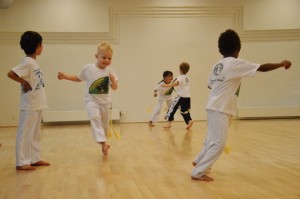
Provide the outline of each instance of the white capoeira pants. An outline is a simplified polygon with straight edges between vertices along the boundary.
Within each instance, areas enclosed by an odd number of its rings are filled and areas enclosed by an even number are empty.
[[[40,155],[41,150],[40,149],[40,127],[42,115],[42,110],[22,110],[20,111],[19,120],[19,124],[17,132],[16,141],[16,166],[22,166],[27,164],[28,165],[34,163],[35,163],[41,160]]]
[[[230,122],[231,115],[226,114],[221,112],[211,110],[207,110],[207,118],[208,128],[206,138],[204,142],[204,145],[200,153],[196,157],[194,161],[197,165],[195,167],[192,171],[191,176],[196,178],[200,178],[201,176],[206,175],[207,170],[212,166],[222,153],[226,144],[227,135],[228,129]]]
[[[94,101],[87,101],[86,104],[86,110],[89,118],[92,131],[95,142],[99,143],[100,142],[104,142],[108,141],[106,136],[109,130],[110,109],[110,104],[100,104]]]
[[[159,99],[156,104],[153,111],[150,121],[155,122],[156,122],[160,119],[159,118],[161,111],[164,101],[166,101],[167,107],[168,109],[171,103],[172,99],[165,100],[163,99]]]

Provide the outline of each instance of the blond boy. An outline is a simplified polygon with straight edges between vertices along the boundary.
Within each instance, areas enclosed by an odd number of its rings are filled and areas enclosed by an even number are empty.
[[[102,152],[104,156],[107,156],[110,145],[107,141],[107,135],[109,128],[109,113],[110,109],[111,97],[109,93],[109,88],[115,91],[118,87],[118,79],[116,75],[113,71],[109,66],[111,64],[113,51],[111,47],[108,43],[101,43],[97,49],[96,59],[96,63],[89,64],[85,65],[78,75],[68,75],[58,71],[58,79],[61,80],[65,79],[76,82],[86,81],[86,92],[85,99],[86,109],[90,122],[94,138],[96,142],[101,144],[102,148]]]

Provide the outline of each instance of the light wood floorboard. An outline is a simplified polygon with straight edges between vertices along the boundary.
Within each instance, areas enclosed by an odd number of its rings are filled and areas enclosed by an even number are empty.
[[[109,139],[111,146],[108,158],[103,158],[98,144],[94,143],[89,125],[85,124],[78,125],[42,126],[42,154],[43,160],[51,162],[51,166],[38,168],[34,171],[15,171],[15,127],[0,128],[0,177],[0,199],[94,199],[99,198],[112,199],[159,199],[163,198],[172,199],[233,199],[237,198],[248,199],[300,199],[300,119],[276,119],[272,120],[235,120],[230,128],[228,138],[228,146],[232,147],[229,154],[223,153],[213,167],[211,176],[216,180],[210,183],[191,180],[190,175],[193,159],[200,150],[206,133],[206,121],[196,121],[191,130],[186,130],[184,122],[175,122],[170,130],[165,130],[161,127],[166,123],[159,123],[154,127],[150,129],[146,123],[114,124],[115,128],[122,136],[120,140],[113,137]]]

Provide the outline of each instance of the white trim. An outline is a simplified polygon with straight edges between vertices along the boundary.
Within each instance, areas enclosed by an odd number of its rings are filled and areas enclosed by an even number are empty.
[[[87,114],[85,110],[78,110],[74,111],[44,111],[43,114],[43,121],[44,123],[59,122],[76,122],[89,121]],[[120,120],[120,111],[117,109],[112,109],[111,112],[111,119],[114,120]]]
[[[243,41],[270,41],[293,40],[300,40],[300,29],[288,30],[259,30],[243,31],[243,7],[239,6],[230,7],[228,6],[196,6],[192,7],[111,7],[109,10],[109,32],[40,32],[43,36],[45,43],[96,43],[103,40],[113,43],[119,43],[119,19],[123,17],[150,17],[156,18],[189,17],[228,16],[232,17],[234,24],[234,28],[240,35]],[[18,41],[22,33],[20,32],[0,32],[0,42],[14,42]]]

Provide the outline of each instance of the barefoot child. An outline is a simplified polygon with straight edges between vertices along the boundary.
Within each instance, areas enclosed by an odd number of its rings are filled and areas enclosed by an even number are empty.
[[[21,64],[15,67],[8,72],[8,77],[21,84],[21,97],[19,121],[16,140],[16,170],[35,170],[35,166],[46,166],[50,165],[49,163],[41,160],[40,155],[41,152],[40,147],[40,127],[42,115],[42,109],[47,108],[45,91],[42,72],[36,60],[37,56],[41,54],[43,49],[42,38],[38,32],[28,31],[21,36],[20,44],[26,55]]]
[[[148,124],[150,125],[148,126],[154,126],[153,122],[154,123],[158,121],[159,117],[164,101],[166,101],[167,107],[169,107],[172,99],[173,87],[169,88],[170,87],[166,87],[162,86],[165,84],[169,84],[172,82],[173,78],[173,73],[170,71],[164,71],[163,76],[163,80],[158,83],[154,90],[154,97],[157,97],[158,95],[158,100],[155,107],[150,120]]]
[[[110,147],[106,136],[108,132],[109,128],[109,124],[110,108],[111,98],[109,92],[109,86],[112,90],[116,90],[118,87],[118,79],[116,75],[113,71],[109,66],[111,64],[113,51],[111,47],[108,43],[103,43],[98,46],[97,53],[95,56],[97,61],[95,64],[87,64],[81,71],[78,75],[68,75],[58,71],[58,79],[61,80],[65,79],[76,82],[86,81],[86,94],[85,99],[86,109],[90,122],[94,138],[96,142],[102,144],[102,152],[104,156],[108,156],[108,151]]]
[[[170,128],[171,126],[172,121],[174,120],[174,116],[178,108],[180,107],[181,114],[184,119],[184,120],[187,125],[186,129],[188,129],[192,127],[193,123],[193,121],[190,115],[190,96],[191,98],[190,91],[190,81],[187,75],[186,75],[188,72],[190,68],[189,64],[185,62],[182,62],[179,67],[180,71],[180,76],[176,78],[176,81],[172,83],[167,85],[163,85],[163,86],[168,87],[175,87],[175,88],[177,95],[174,100],[172,100],[171,104],[165,117],[165,119],[169,121],[168,122],[166,126],[163,127],[166,128]]]
[[[291,62],[285,60],[279,63],[272,64],[268,63],[262,65],[249,62],[238,58],[241,47],[241,43],[238,34],[234,31],[229,29],[221,34],[218,41],[219,52],[223,55],[223,58],[214,65],[209,76],[208,82],[208,86],[211,90],[206,108],[207,112],[207,120],[208,126],[207,135],[202,150],[196,157],[192,163],[194,167],[191,174],[191,178],[195,180],[206,181],[211,181],[214,179],[207,175],[209,170],[222,153],[226,144],[227,133],[231,116],[236,115],[237,107],[237,97],[236,93],[239,87],[242,77],[250,77],[255,75],[257,71],[264,72],[273,70],[282,67],[286,69],[290,69]]]

